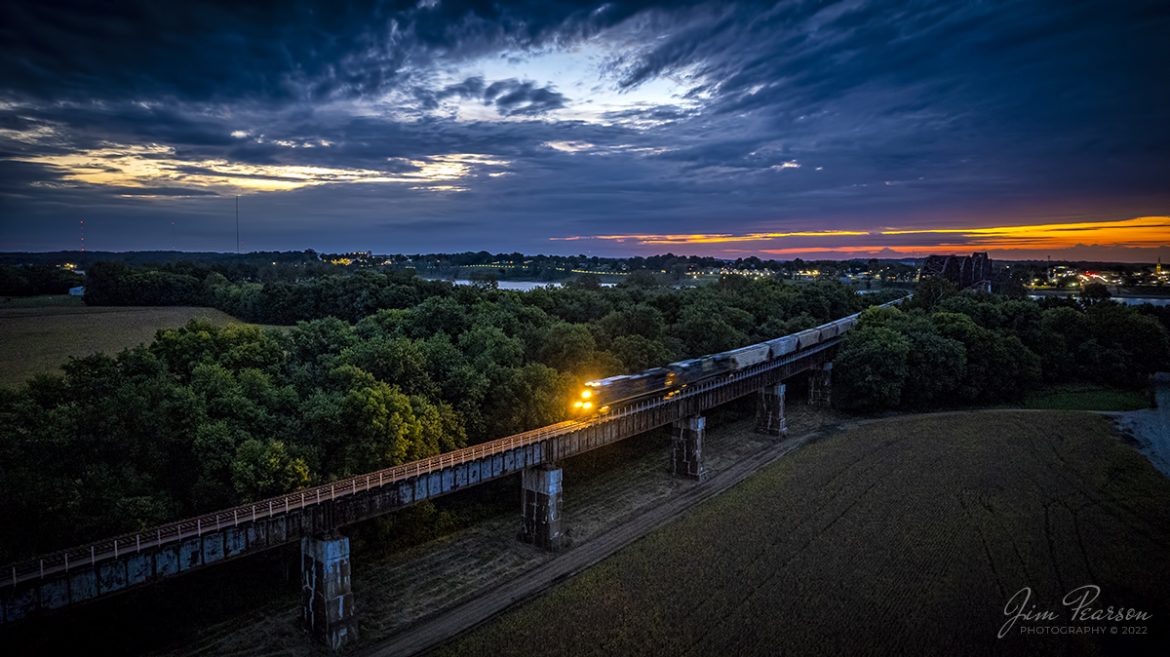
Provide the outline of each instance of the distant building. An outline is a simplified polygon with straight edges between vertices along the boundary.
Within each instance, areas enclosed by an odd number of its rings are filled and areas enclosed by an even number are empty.
[[[920,279],[937,278],[942,278],[952,282],[961,289],[965,289],[981,283],[986,284],[992,280],[991,261],[986,252],[976,252],[969,256],[947,255],[931,255],[925,261],[920,272]]]
[[[69,289],[68,294],[71,296],[84,296],[85,292],[85,286],[76,286],[78,287],[73,287]]]

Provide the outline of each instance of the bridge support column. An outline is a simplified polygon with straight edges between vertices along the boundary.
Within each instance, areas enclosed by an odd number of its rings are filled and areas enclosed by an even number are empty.
[[[758,394],[757,410],[755,432],[766,435],[777,436],[787,436],[788,428],[785,411],[786,384],[780,383],[762,388]]]
[[[349,539],[343,536],[328,536],[324,537],[304,537],[301,541],[303,621],[313,637],[336,651],[358,639],[358,627],[351,584]]]
[[[702,462],[702,446],[705,433],[705,417],[696,415],[674,422],[672,426],[672,470],[675,475],[700,480],[705,479],[706,471]]]
[[[809,401],[810,405],[819,406],[828,406],[831,402],[831,388],[832,362],[828,362],[812,369],[810,373],[809,384]]]
[[[545,549],[555,551],[562,547],[563,540],[561,523],[562,517],[563,491],[562,480],[563,470],[559,467],[548,464],[526,469],[522,473],[522,502],[520,539]]]

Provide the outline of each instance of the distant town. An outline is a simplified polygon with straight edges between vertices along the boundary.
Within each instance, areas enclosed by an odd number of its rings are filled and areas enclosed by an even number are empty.
[[[913,259],[793,260],[764,260],[753,256],[733,260],[710,257],[665,255],[646,257],[611,258],[582,255],[565,256],[478,252],[426,254],[380,254],[369,251],[324,253],[308,250],[299,252],[193,253],[172,251],[12,253],[0,253],[0,295],[23,294],[20,280],[36,267],[52,267],[69,276],[73,287],[80,285],[88,264],[102,260],[174,268],[194,264],[217,271],[234,280],[291,280],[343,270],[364,269],[411,272],[421,277],[490,285],[500,282],[562,283],[573,280],[609,285],[626,282],[647,286],[666,285],[687,286],[716,281],[725,276],[803,281],[833,280],[862,289],[914,286],[923,276],[940,275],[949,267],[953,281],[963,289],[972,283],[969,263],[975,259],[979,280],[986,280],[998,293],[1075,294],[1094,282],[1105,286],[1112,296],[1165,296],[1170,294],[1170,267],[1159,262],[1146,264],[1056,261],[992,261],[986,254],[933,256]]]

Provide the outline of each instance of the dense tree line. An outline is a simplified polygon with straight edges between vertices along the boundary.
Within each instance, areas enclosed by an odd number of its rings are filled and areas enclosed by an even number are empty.
[[[84,278],[72,271],[55,266],[38,264],[30,265],[0,265],[0,296],[66,295],[70,288],[81,285]]]
[[[587,277],[567,286],[523,293],[421,280],[405,272],[365,270],[259,282],[232,279],[210,267],[178,264],[162,268],[94,265],[87,285],[96,302],[212,305],[254,322],[296,325],[285,329],[198,324],[160,332],[153,343],[112,356],[97,355],[69,362],[61,375],[39,377],[19,389],[0,390],[0,487],[9,520],[0,531],[0,561],[363,472],[562,420],[571,390],[584,379],[641,369],[782,335],[845,315],[889,298],[880,294],[862,298],[836,282],[800,285],[727,276],[717,285],[676,290],[636,279],[615,288],[602,288]],[[835,398],[851,409],[918,408],[1012,400],[1042,382],[1085,380],[1132,386],[1167,360],[1165,312],[1067,300],[1032,301],[958,294],[941,283],[930,283],[902,310],[869,310],[848,338],[837,363]]]
[[[39,265],[58,266],[64,263],[75,263],[79,269],[86,270],[98,262],[114,262],[137,267],[160,267],[196,265],[229,272],[239,267],[241,272],[255,272],[273,265],[307,265],[321,262],[319,254],[310,249],[303,251],[258,251],[242,253],[171,251],[140,251],[120,252],[98,251],[16,252],[0,253],[0,264],[15,265]]]
[[[1124,387],[1144,386],[1151,372],[1170,367],[1170,346],[1166,324],[1170,314],[1150,306],[1136,309],[1088,296],[1081,302],[1057,298],[1039,302],[996,296],[957,294],[954,289],[934,281],[921,285],[918,294],[904,307],[865,310],[858,326],[848,334],[835,365],[835,400],[843,408],[865,411],[898,408],[922,409],[943,406],[1016,401],[1038,385],[1077,381]]]
[[[431,297],[447,297],[462,302],[478,298],[480,291],[458,288],[443,282],[418,279],[411,271],[362,269],[345,272],[330,271],[293,280],[270,280],[266,282],[234,281],[215,270],[189,264],[164,267],[135,268],[119,263],[97,263],[89,270],[86,282],[86,302],[93,305],[202,305],[215,307],[246,321],[265,324],[292,324],[298,321],[334,317],[354,322],[379,310],[410,308]],[[587,313],[611,309],[612,303],[596,301],[601,288],[594,277],[586,275],[560,291],[538,290],[526,295],[527,299],[569,321],[580,322],[597,318]],[[631,275],[621,290],[650,294],[663,283],[647,270],[641,270],[646,276]],[[728,276],[721,284],[719,298],[747,283],[748,278]],[[830,305],[840,311],[852,297],[845,287],[835,286],[837,297]],[[809,316],[822,316],[825,309],[820,302],[805,301]],[[749,330],[742,317],[733,313],[730,324],[742,334]],[[795,285],[792,290],[813,289]],[[790,293],[795,298],[803,293],[795,291]],[[824,287],[813,295],[823,295]],[[616,298],[616,293],[603,298]]]
[[[0,490],[8,519],[0,530],[0,561],[123,530],[130,531],[172,518],[251,500],[563,420],[572,389],[585,379],[644,368],[781,335],[860,310],[868,302],[837,283],[798,285],[731,277],[716,286],[679,290],[628,285],[612,289],[577,285],[521,293],[427,281],[400,274],[364,271],[345,276],[325,276],[295,283],[233,283],[213,272],[201,279],[181,272],[93,267],[97,295],[135,294],[162,303],[215,299],[215,305],[245,318],[282,323],[305,320],[285,329],[198,324],[159,332],[153,343],[110,356],[96,355],[66,363],[63,375],[42,376],[17,389],[0,390]]]

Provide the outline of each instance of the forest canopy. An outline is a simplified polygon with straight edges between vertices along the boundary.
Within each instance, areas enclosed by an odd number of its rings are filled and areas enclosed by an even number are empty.
[[[60,375],[43,375],[16,389],[0,389],[0,489],[9,519],[0,531],[0,562],[401,463],[564,420],[572,389],[584,380],[643,369],[785,335],[856,312],[899,295],[897,290],[862,296],[835,281],[800,284],[728,276],[711,285],[678,289],[637,282],[605,289],[592,281],[520,292],[423,280],[406,273],[369,271],[263,282],[232,282],[221,274],[94,264],[86,280],[90,303],[211,304],[245,319],[293,326],[268,328],[239,324],[221,328],[197,322],[158,333],[153,342],[113,355],[93,355],[68,362]],[[1031,301],[937,289],[897,309],[871,307],[845,339],[834,368],[834,403],[854,411],[996,403],[1015,400],[1042,383],[1082,380],[1125,386],[1142,385],[1148,372],[1168,365],[1166,313],[1103,302]]]
[[[723,284],[687,289],[571,285],[522,293],[424,280],[408,275],[370,271],[315,277],[300,282],[234,283],[214,271],[201,279],[188,273],[96,264],[88,272],[87,295],[95,303],[211,304],[247,319],[296,325],[277,329],[234,324],[223,328],[195,322],[178,329],[160,331],[153,342],[115,355],[94,355],[67,362],[61,375],[43,375],[16,389],[0,390],[0,484],[10,519],[0,537],[0,561],[276,494],[564,420],[572,387],[587,379],[654,366],[803,329],[862,309],[868,303],[840,284],[793,285],[729,279]]]

